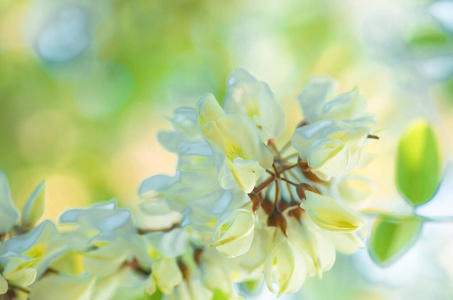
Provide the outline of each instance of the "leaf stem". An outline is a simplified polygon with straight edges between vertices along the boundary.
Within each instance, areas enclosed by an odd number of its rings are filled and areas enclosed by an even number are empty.
[[[21,286],[8,282],[8,286],[13,289],[29,294],[30,292],[29,290]]]
[[[294,157],[298,156],[298,154],[296,151],[295,153],[288,155],[282,158],[282,160],[286,161],[287,160]]]

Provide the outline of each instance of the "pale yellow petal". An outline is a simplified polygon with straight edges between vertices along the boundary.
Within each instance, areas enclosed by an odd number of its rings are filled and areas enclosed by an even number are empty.
[[[317,194],[306,190],[306,200],[302,201],[301,207],[307,211],[312,221],[321,228],[331,231],[350,232],[354,232],[360,229],[364,225],[364,221],[357,215],[352,213],[337,202],[331,198],[326,196]]]
[[[0,295],[1,295],[5,294],[8,290],[8,284],[4,277],[1,274],[0,276]]]

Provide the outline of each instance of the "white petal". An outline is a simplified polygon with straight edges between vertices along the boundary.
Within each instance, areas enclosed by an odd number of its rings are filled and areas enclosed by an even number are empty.
[[[314,193],[309,191],[305,191],[306,199],[302,202],[301,207],[307,211],[312,221],[321,228],[331,231],[350,232],[354,232],[358,230],[364,225],[364,221],[357,215],[349,211],[334,200],[332,198]]]
[[[145,239],[149,241],[151,245],[164,255],[166,257],[175,257],[179,256],[183,254],[187,251],[189,246],[189,242],[186,233],[181,229],[177,228],[165,233],[161,232],[151,233],[146,235]]]
[[[232,174],[240,188],[245,192],[248,193],[252,192],[259,178],[264,174],[265,170],[257,161],[249,160],[245,160],[238,157],[232,162],[228,162]]]
[[[14,204],[11,195],[7,178],[4,173],[0,172],[0,233],[7,232],[13,226],[18,223],[19,219],[19,213]]]
[[[197,113],[199,126],[202,127],[208,122],[212,121],[216,121],[225,113],[215,98],[212,94],[206,94],[198,101],[197,108]]]
[[[95,278],[86,276],[80,277],[74,277],[62,275],[55,275],[51,274],[46,276],[33,285],[30,292],[30,300],[59,300],[63,299],[68,300],[88,300],[92,299],[93,288],[95,282]]]
[[[0,276],[0,295],[1,295],[5,294],[8,290],[8,284],[4,277],[1,274]]]
[[[314,122],[321,116],[322,110],[324,106],[331,98],[337,89],[337,85],[335,81],[331,78],[327,76],[323,76],[311,78],[298,97],[299,104],[302,110],[304,120],[310,123]]]
[[[279,137],[283,133],[285,126],[285,115],[281,106],[276,100],[270,88],[265,82],[259,81],[244,69],[237,69],[230,74],[227,81],[227,94],[224,103],[225,111],[229,113],[241,113],[246,115],[253,120],[260,130],[261,138],[263,142],[267,142],[271,138]]]
[[[211,246],[213,247],[217,247],[220,252],[226,256],[233,257],[244,254],[248,251],[253,240],[255,220],[254,215],[251,211],[249,205],[246,209],[238,209],[227,213],[219,219],[215,227],[213,236],[214,242]]]
[[[367,107],[366,100],[362,97],[360,95],[358,88],[354,88],[353,90],[340,94],[327,103],[323,108],[323,118],[328,119],[344,120],[360,118],[366,116],[367,112]]]
[[[149,295],[153,295],[156,291],[157,289],[155,281],[152,275],[150,275],[147,279],[145,285],[145,292]]]
[[[165,294],[169,294],[173,292],[174,287],[182,282],[182,274],[174,258],[163,258],[155,263],[152,267],[152,273],[157,285],[160,291]]]
[[[94,275],[103,276],[107,276],[113,273],[123,264],[126,259],[130,254],[130,250],[128,244],[120,238],[110,243],[95,250],[85,253],[83,259],[83,263],[84,269]]]
[[[298,253],[296,253],[286,238],[284,238],[279,242],[278,242],[274,248],[269,254],[266,260],[264,268],[264,275],[268,288],[273,292],[275,292],[272,285],[272,280],[275,274],[278,279],[278,283],[279,287],[278,296],[284,293],[292,293],[298,291],[304,282],[306,274],[306,266],[303,257]]]
[[[44,193],[45,185],[42,181],[36,188],[28,199],[24,206],[22,216],[22,223],[29,226],[34,224],[40,219],[44,212],[44,204],[45,198]]]
[[[144,196],[148,194],[148,193],[155,192],[168,188],[176,182],[177,182],[178,178],[176,177],[172,177],[165,175],[156,175],[151,177],[144,180],[140,185],[138,191],[139,196],[143,197]]]

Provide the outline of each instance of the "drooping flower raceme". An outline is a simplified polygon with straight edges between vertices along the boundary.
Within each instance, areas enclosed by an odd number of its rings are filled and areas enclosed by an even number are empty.
[[[174,176],[155,175],[143,181],[138,190],[140,211],[147,216],[137,226],[129,210],[117,207],[116,200],[95,204],[85,209],[71,209],[61,215],[58,226],[47,220],[40,222],[44,205],[44,184],[39,184],[20,213],[14,204],[5,175],[0,173],[0,294],[13,299],[49,300],[58,299],[204,299],[238,299],[242,296],[236,286],[261,286],[262,277],[269,290],[278,294],[298,292],[307,276],[321,276],[334,265],[337,250],[350,255],[362,246],[366,231],[364,219],[353,207],[371,192],[370,188],[355,189],[355,184],[369,184],[367,179],[351,173],[370,162],[373,157],[363,150],[376,137],[374,116],[367,112],[365,99],[356,88],[343,94],[336,95],[336,84],[330,77],[317,77],[310,80],[298,98],[303,117],[297,128],[287,129],[283,109],[267,84],[257,79],[245,70],[239,69],[228,76],[226,96],[221,106],[212,94],[203,95],[195,108],[178,108],[170,120],[172,128],[159,133],[158,139],[164,148],[179,157]]]

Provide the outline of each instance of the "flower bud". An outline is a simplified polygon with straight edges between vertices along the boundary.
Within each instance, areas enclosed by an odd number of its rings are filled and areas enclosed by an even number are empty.
[[[278,201],[278,203],[277,207],[280,212],[282,212],[286,210],[288,208],[289,204],[289,203],[282,198]]]
[[[157,286],[162,293],[167,294],[172,294],[174,287],[178,285],[182,282],[183,278],[182,273],[179,268],[175,258],[164,258],[152,264],[152,276],[153,276]]]
[[[296,187],[296,191],[299,198],[301,200],[305,199],[306,197],[305,191],[310,191],[319,194],[321,193],[316,189],[310,185],[306,183],[301,183]]]
[[[307,162],[304,162],[299,156],[298,161],[298,166],[301,170],[304,176],[308,179],[313,182],[322,182],[323,180],[321,179],[312,172],[310,167]]]
[[[274,203],[267,198],[265,198],[262,202],[261,206],[266,214],[268,215],[271,214],[274,209]]]
[[[201,257],[203,253],[203,249],[201,248],[196,248],[194,249],[193,258],[194,260],[197,265],[199,265],[201,262]]]
[[[300,207],[300,203],[294,200],[292,200],[289,204],[290,208],[288,211],[288,215],[289,217],[293,217],[298,221],[300,222],[302,213],[304,212],[304,209]]]
[[[251,207],[249,207],[239,209],[229,212],[220,218],[215,226],[213,237],[214,242],[210,247],[216,247],[219,252],[228,257],[235,257],[243,254],[248,251],[253,240],[254,232],[255,220],[253,212],[251,211]]]
[[[281,212],[278,209],[274,208],[273,212],[270,214],[267,220],[267,224],[268,226],[279,227],[286,236],[286,233],[287,223],[285,218]]]
[[[293,293],[300,289],[305,279],[307,272],[307,268],[303,254],[292,246],[287,238],[284,238],[275,245],[266,258],[263,271],[265,280],[269,289],[273,292],[275,292],[272,282],[274,280],[278,282],[278,288],[279,288],[277,297],[284,293]]]
[[[252,206],[253,212],[257,211],[261,205],[263,199],[261,193],[258,194],[254,192],[252,192],[248,194],[248,195],[251,200],[253,205]]]
[[[306,200],[302,202],[301,207],[306,210],[311,219],[315,224],[324,229],[329,231],[346,232],[354,232],[360,229],[364,225],[364,221],[357,215],[349,211],[337,202],[331,198],[326,196],[320,195],[310,191],[306,191]]]
[[[183,279],[188,280],[190,279],[191,271],[189,267],[181,260],[178,260],[178,266],[181,272]]]
[[[304,162],[299,156],[297,163],[299,168],[304,172],[308,172],[310,171],[310,167],[309,167],[308,163]]]

